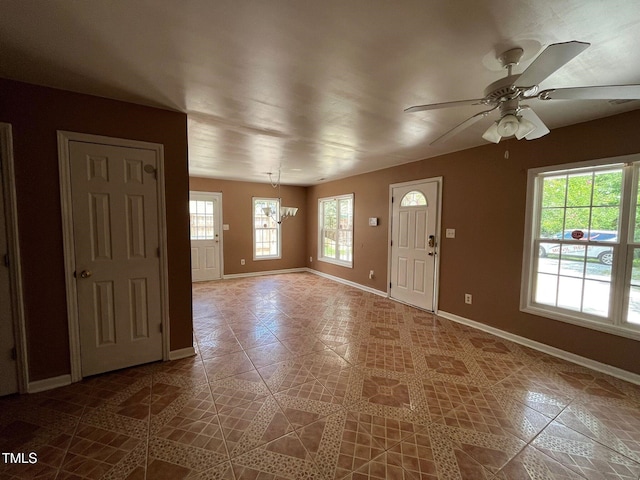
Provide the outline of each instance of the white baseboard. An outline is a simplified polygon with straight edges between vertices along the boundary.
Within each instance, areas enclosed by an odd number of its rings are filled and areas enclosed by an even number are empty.
[[[387,298],[388,296],[387,292],[382,291],[369,287],[338,277],[315,270],[314,269],[306,268],[305,271],[309,272],[314,274],[337,282],[343,284],[365,291],[373,294]]]
[[[53,377],[37,381],[29,382],[27,388],[27,393],[36,393],[64,386],[71,385],[71,375],[67,374],[56,377]]]
[[[169,360],[177,360],[193,356],[197,355],[196,354],[195,349],[192,345],[191,347],[187,347],[182,349],[174,350],[169,352]]]
[[[227,274],[223,275],[223,279],[230,279],[261,276],[281,274],[294,273],[305,272],[309,270],[304,267],[301,268],[296,268],[276,270],[257,272],[252,272],[236,274]]]
[[[437,315],[449,320],[475,328],[516,343],[568,361],[615,377],[632,383],[640,385],[640,375],[578,355],[514,334],[496,328],[485,324],[443,311],[439,311]]]

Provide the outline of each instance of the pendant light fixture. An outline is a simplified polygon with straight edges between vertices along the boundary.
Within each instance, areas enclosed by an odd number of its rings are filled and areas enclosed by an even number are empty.
[[[278,196],[279,214],[270,207],[265,207],[262,209],[264,214],[268,217],[273,219],[276,223],[281,224],[285,218],[296,216],[298,209],[297,207],[287,207],[282,205],[281,196],[281,186],[280,181],[281,173],[279,168],[278,170],[278,176],[276,184],[272,181],[272,173],[268,171],[269,180],[272,187],[278,189]]]

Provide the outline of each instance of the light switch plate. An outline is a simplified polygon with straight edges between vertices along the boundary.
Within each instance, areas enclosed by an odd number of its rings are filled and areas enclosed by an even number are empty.
[[[446,229],[446,238],[455,238],[455,229],[451,229],[450,228]]]

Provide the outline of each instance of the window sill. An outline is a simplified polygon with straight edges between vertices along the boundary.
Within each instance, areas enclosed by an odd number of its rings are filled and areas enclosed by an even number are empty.
[[[281,256],[279,255],[277,256],[271,256],[255,257],[254,256],[253,261],[273,260],[280,260],[281,258]]]
[[[342,261],[333,259],[325,258],[318,258],[318,262],[319,261],[336,265],[348,268],[353,268],[353,263],[351,262]]]
[[[640,340],[640,325],[636,328],[630,326],[616,325],[609,323],[605,323],[606,320],[601,321],[582,318],[577,317],[563,311],[550,310],[539,306],[531,305],[520,307],[522,312],[559,321],[576,325],[581,327],[635,340]]]

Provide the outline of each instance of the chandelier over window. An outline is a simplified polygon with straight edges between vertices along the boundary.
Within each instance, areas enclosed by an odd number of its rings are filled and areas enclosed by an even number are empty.
[[[277,181],[275,184],[272,179],[272,173],[268,171],[269,180],[272,187],[278,189],[278,203],[280,206],[279,210],[279,214],[270,207],[266,207],[262,209],[264,214],[272,219],[280,225],[284,219],[288,217],[292,217],[297,214],[298,208],[296,207],[287,207],[282,205],[281,194],[281,187],[280,180],[281,174],[279,168]]]

